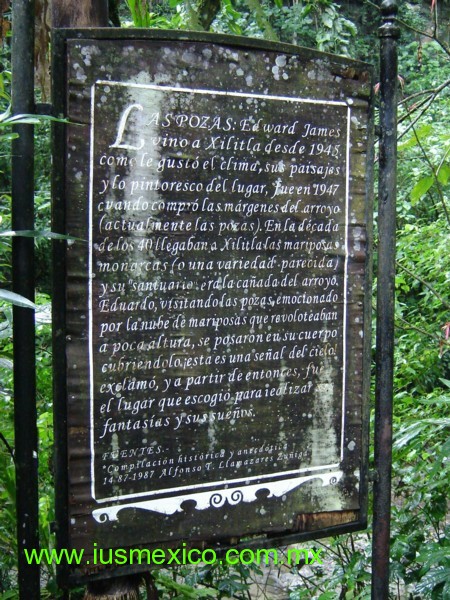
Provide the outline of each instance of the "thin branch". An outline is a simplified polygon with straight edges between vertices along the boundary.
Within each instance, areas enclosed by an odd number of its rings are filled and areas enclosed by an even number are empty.
[[[4,444],[8,452],[13,460],[14,462],[14,451],[7,440],[4,435],[0,432],[0,439]]]
[[[449,226],[450,226],[450,215],[447,207],[442,188],[435,169],[417,134],[415,127],[413,122],[412,129],[417,143],[422,153],[422,154],[430,169],[435,182],[438,194]]]
[[[364,0],[366,4],[370,5],[378,11],[380,11],[380,6],[376,4],[370,0]]]
[[[437,32],[437,17],[434,21],[433,35],[428,32],[420,30],[402,20],[397,17],[396,20],[398,24],[403,26],[407,29],[415,33],[419,36],[428,38],[435,41],[441,47],[444,52],[450,56],[450,47],[446,43],[439,39]],[[374,8],[380,12],[380,6],[376,4],[370,0],[364,0],[366,4]]]
[[[395,318],[395,328],[406,331],[414,330],[431,339],[436,342],[440,342],[442,338],[436,334],[432,333],[421,328],[411,324],[403,318],[396,315]],[[372,309],[375,313],[377,309],[375,303],[372,303]],[[398,322],[402,322],[405,326],[398,325]]]
[[[450,310],[450,303],[443,299],[441,295],[426,281],[418,275],[406,267],[398,260],[395,261],[396,266],[403,270],[409,275],[421,283],[430,290],[443,305],[446,309]],[[377,245],[378,244],[374,243],[374,249],[377,250]]]
[[[407,29],[413,32],[422,37],[426,37],[436,42],[441,48],[444,52],[450,56],[450,48],[441,40],[439,38],[435,29],[434,28],[433,34],[428,33],[430,32],[420,30],[407,23],[401,19],[397,18],[396,20],[398,24],[403,26]]]
[[[410,96],[406,96],[398,102],[399,107],[400,106],[405,103],[409,101],[413,100],[418,97],[428,94],[429,95],[433,95],[435,91],[436,88],[429,88],[431,89],[422,90],[409,95]]]
[[[440,162],[436,172],[439,173],[440,170],[444,164],[445,161],[447,157],[450,153],[450,146],[449,148],[445,153]]]
[[[324,548],[324,549],[333,554],[338,558],[340,558],[340,556],[338,552],[332,549],[332,547],[318,540],[316,540],[315,543],[316,543]]]
[[[401,124],[404,120],[411,119],[409,124],[402,133],[398,136],[397,141],[401,140],[417,123],[427,111],[434,101],[436,97],[434,96],[429,97],[421,102],[416,106],[401,117],[399,118],[398,123]],[[414,121],[411,117],[413,113],[422,108],[424,107],[414,119]]]
[[[421,95],[428,94],[428,97],[409,109],[403,116],[399,118],[398,123],[400,124],[410,118],[410,123],[401,134],[397,136],[397,141],[399,141],[411,130],[427,111],[440,93],[446,88],[450,86],[450,78],[433,90],[427,90],[405,97],[398,102],[399,106],[406,103],[410,100]],[[424,107],[414,119],[411,118],[412,114],[423,107]]]
[[[450,79],[447,79],[439,85],[437,87],[415,93],[408,97],[404,97],[402,101],[399,103],[407,102],[411,99],[418,95],[429,93],[433,95],[435,97],[438,95],[450,85]]]
[[[421,328],[411,324],[407,321],[401,317],[395,316],[395,320],[400,322],[404,324],[404,328],[396,323],[395,327],[405,331],[414,330],[429,338],[430,338],[434,341],[438,342],[441,340],[436,335],[425,330]]]
[[[407,273],[412,277],[421,283],[430,290],[435,297],[442,303],[444,307],[450,310],[450,304],[445,300],[440,295],[431,285],[418,275],[413,272],[403,265],[398,261],[396,261],[397,266]]]
[[[430,97],[424,100],[416,106],[408,110],[406,114],[398,120],[400,124],[405,120],[409,118],[411,119],[411,115],[420,108],[425,105],[425,107],[415,118],[401,134],[398,139],[400,139],[411,129],[412,129],[417,122],[425,113],[441,92],[450,86],[450,79],[448,79],[434,89]],[[401,99],[400,104],[407,103],[408,99],[412,98],[412,96]]]

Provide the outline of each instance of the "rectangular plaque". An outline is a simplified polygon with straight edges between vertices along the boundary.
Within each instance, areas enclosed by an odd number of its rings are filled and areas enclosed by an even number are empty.
[[[365,527],[367,475],[367,401],[369,341],[370,225],[366,161],[371,152],[370,112],[371,80],[367,65],[298,48],[206,36],[169,39],[167,32],[148,39],[128,39],[106,31],[74,35],[69,31],[59,35],[60,66],[65,94],[58,104],[71,123],[58,143],[65,158],[64,179],[54,185],[62,198],[55,226],[73,236],[60,271],[65,282],[64,317],[57,326],[56,343],[65,335],[61,397],[67,397],[66,428],[60,428],[68,449],[62,467],[67,509],[60,507],[69,547],[91,547],[93,539],[100,547],[154,545],[174,547],[182,541],[214,543],[254,535],[297,541],[317,530],[316,536]]]

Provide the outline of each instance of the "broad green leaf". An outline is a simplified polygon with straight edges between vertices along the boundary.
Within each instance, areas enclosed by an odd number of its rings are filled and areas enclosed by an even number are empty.
[[[176,582],[173,578],[166,576],[160,572],[157,573],[156,578],[157,583],[164,585],[167,589],[172,590],[176,593],[181,593],[183,598],[187,599],[206,598],[217,597],[219,591],[210,589],[209,590],[200,588],[192,588],[188,585]]]
[[[322,23],[327,27],[331,29],[333,26],[333,21],[331,17],[329,15],[325,14],[322,17]]]
[[[26,298],[20,295],[5,289],[0,289],[0,300],[4,300],[13,304],[21,307],[35,309],[36,305],[32,302]]]
[[[5,118],[0,118],[0,127],[13,125],[18,124],[39,124],[39,120],[36,116],[32,115],[21,114]],[[4,117],[4,114],[1,116]]]
[[[422,548],[417,559],[419,562],[423,562],[424,566],[429,568],[434,566],[449,558],[450,549],[449,546],[441,546],[434,544],[429,543]]]
[[[0,596],[0,600],[17,600],[18,596],[18,590],[10,590],[3,593]]]
[[[4,133],[0,134],[0,140],[3,141],[10,141],[14,139],[16,139],[20,136],[16,133]]]
[[[11,113],[11,106],[8,106],[8,107],[5,112],[1,113],[0,114],[0,123],[4,121],[10,117]]]
[[[420,593],[430,594],[439,584],[444,583],[450,578],[450,569],[443,566],[438,566],[427,573],[417,585],[414,592],[421,594]]]
[[[240,17],[240,13],[235,10],[232,4],[231,0],[222,0],[222,9],[224,13],[228,19],[228,26],[233,33],[237,35],[242,35],[242,28],[239,26],[238,21]]]
[[[431,133],[433,128],[433,124],[427,124],[417,129],[416,129],[415,133],[410,138],[405,141],[398,144],[398,150],[402,150],[414,147],[418,144],[418,141],[421,141],[427,138]]]
[[[419,180],[411,191],[410,196],[411,203],[414,205],[426,194],[433,184],[434,180],[433,176],[428,176]]]
[[[79,238],[75,238],[71,236],[66,235],[57,233],[47,230],[10,230],[8,231],[0,232],[0,237],[23,237],[41,239],[73,240],[84,241]]]
[[[29,124],[38,125],[45,121],[64,123],[68,123],[68,120],[55,117],[48,115],[21,114],[9,116],[11,112],[9,108],[8,110],[0,115],[0,127],[9,127],[13,125],[20,124]]]
[[[443,164],[442,164],[437,174],[437,178],[440,184],[446,185],[450,177],[450,165],[445,163]]]
[[[13,367],[13,361],[9,359],[4,357],[0,357],[0,367],[8,369],[12,369]]]
[[[232,21],[231,20],[228,24],[229,27],[233,34],[238,35],[242,35],[242,28],[234,22]]]

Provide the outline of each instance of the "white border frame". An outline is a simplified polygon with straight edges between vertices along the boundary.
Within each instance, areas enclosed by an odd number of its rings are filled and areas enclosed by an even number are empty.
[[[343,309],[342,386],[340,460],[343,461],[345,430],[345,405],[347,386],[347,358],[348,298],[349,216],[350,154],[351,111],[350,102],[258,94],[253,94],[215,90],[97,80],[91,87],[90,165],[89,174],[89,228],[88,245],[89,251],[88,270],[88,354],[89,358],[90,442],[91,462],[90,466],[92,498],[99,504],[114,501],[155,496],[163,496],[157,500],[134,503],[96,510],[92,513],[98,522],[117,519],[117,512],[123,508],[137,507],[167,514],[172,514],[180,509],[181,503],[188,499],[197,501],[197,509],[203,509],[220,505],[213,502],[213,498],[218,494],[231,504],[237,504],[231,500],[232,493],[243,492],[236,487],[228,489],[230,484],[242,484],[248,491],[239,499],[247,502],[256,500],[255,492],[261,489],[269,489],[271,495],[278,496],[277,490],[282,489],[284,494],[310,480],[318,478],[325,484],[335,483],[343,476],[338,463],[243,478],[162,489],[97,499],[95,493],[94,387],[93,309],[93,294],[92,290],[93,272],[93,218],[94,146],[96,85],[146,89],[157,91],[232,97],[252,98],[303,104],[341,106],[347,108],[345,191],[345,249],[343,294],[344,298]],[[193,495],[173,494],[190,490],[200,490],[212,487],[207,493],[209,501],[205,503],[205,491]],[[248,485],[252,481],[260,481],[255,485]],[[167,512],[168,506],[176,508]]]

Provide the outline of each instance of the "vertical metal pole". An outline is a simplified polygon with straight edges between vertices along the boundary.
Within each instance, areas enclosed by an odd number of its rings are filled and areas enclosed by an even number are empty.
[[[19,596],[21,600],[32,600],[40,598],[40,565],[28,565],[23,549],[39,548],[38,475],[38,450],[35,369],[35,329],[34,310],[14,306],[13,316],[15,424],[15,450]],[[12,114],[34,113],[34,0],[15,0],[12,4],[13,27],[12,44]],[[12,143],[12,225],[14,230],[34,230],[34,130],[33,125],[16,125],[15,131],[20,136]],[[34,297],[34,242],[33,238],[15,237],[13,241],[13,290],[33,301]]]
[[[384,0],[381,6],[383,23],[379,31],[381,40],[380,61],[380,89],[381,93],[380,120],[381,132],[379,158],[379,208],[378,228],[379,234],[378,253],[376,370],[375,443],[375,461],[376,477],[374,489],[373,545],[372,560],[372,600],[386,600],[389,596],[389,563],[391,495],[392,439],[393,376],[395,277],[396,205],[397,115],[397,41],[399,30],[396,24],[397,4],[395,0]]]

